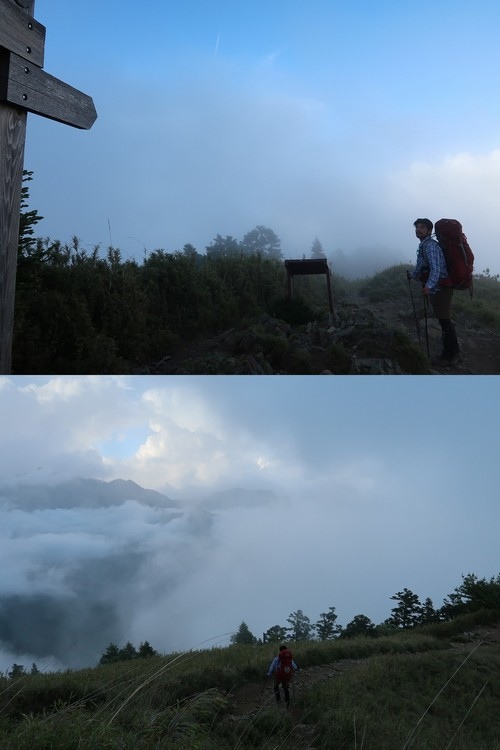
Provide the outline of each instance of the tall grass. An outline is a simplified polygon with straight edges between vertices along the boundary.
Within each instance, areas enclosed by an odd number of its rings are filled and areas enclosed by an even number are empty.
[[[447,623],[376,638],[364,637],[292,644],[300,669],[342,662],[345,670],[308,688],[307,671],[297,675],[295,705],[290,713],[275,704],[271,686],[263,680],[277,645],[270,644],[206,649],[101,665],[93,669],[23,676],[15,680],[0,677],[0,748],[4,750],[89,750],[115,748],[146,750],[165,747],[174,750],[245,750],[249,748],[297,750],[339,748],[357,750],[403,748],[444,748],[450,742],[452,748],[476,750],[495,748],[494,739],[500,737],[497,710],[500,693],[500,653],[492,646],[473,647],[460,642],[459,633],[474,624],[470,616],[458,619],[453,628]],[[233,696],[242,689],[255,698],[246,715],[234,713]]]
[[[301,698],[302,708],[307,721],[316,725],[316,748],[355,748],[356,733],[365,734],[364,747],[379,750],[398,750],[423,747],[427,750],[443,750],[451,740],[452,746],[460,750],[492,750],[500,746],[500,719],[496,707],[500,691],[500,655],[495,648],[483,646],[473,653],[464,665],[464,652],[450,651],[431,652],[424,654],[389,654],[372,658],[338,680],[330,680],[315,686]]]

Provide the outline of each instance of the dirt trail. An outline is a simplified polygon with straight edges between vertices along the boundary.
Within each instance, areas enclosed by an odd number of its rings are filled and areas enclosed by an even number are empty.
[[[261,709],[275,705],[275,699],[273,689],[273,682],[271,678],[263,679],[260,684],[249,683],[234,690],[231,694],[231,713],[235,719],[240,719],[254,714]],[[295,678],[291,689],[292,703],[294,697],[318,682],[338,678],[347,672],[357,668],[366,663],[367,659],[344,659],[328,664],[300,669]],[[450,648],[467,650],[481,642],[487,645],[500,644],[500,622],[495,626],[479,626],[468,633],[464,633],[461,641],[450,642]],[[295,720],[300,721],[300,713],[296,713],[292,705],[291,711]],[[285,710],[284,704],[278,708]]]
[[[275,705],[275,700],[272,678],[263,679],[261,686],[250,683],[234,690],[231,695],[232,714],[237,717],[247,716],[269,705]],[[338,677],[345,673],[359,666],[367,660],[354,660],[349,659],[337,661],[333,664],[329,664],[301,669],[296,675],[291,686],[292,704],[294,696],[318,682]]]

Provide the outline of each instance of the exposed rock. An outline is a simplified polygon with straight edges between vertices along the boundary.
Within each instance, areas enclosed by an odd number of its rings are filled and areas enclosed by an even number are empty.
[[[365,358],[359,359],[353,355],[352,359],[351,370],[351,374],[385,375],[392,374],[405,374],[404,372],[397,362],[386,358]]]
[[[457,327],[462,356],[452,367],[432,367],[429,360],[439,353],[441,342],[441,331],[438,321],[431,317],[416,320],[410,307],[405,309],[400,300],[371,303],[364,298],[348,299],[338,304],[335,314],[300,325],[292,325],[265,313],[241,328],[233,327],[213,337],[186,342],[175,351],[167,353],[159,361],[148,368],[150,374],[234,374],[245,375],[296,374],[340,375],[465,374],[492,374],[500,372],[500,337],[493,331],[479,330],[465,321],[460,321]]]

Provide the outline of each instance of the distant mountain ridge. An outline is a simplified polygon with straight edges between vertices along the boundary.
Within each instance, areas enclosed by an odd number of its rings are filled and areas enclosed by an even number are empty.
[[[0,499],[6,500],[12,505],[27,510],[33,510],[39,508],[71,508],[76,507],[95,508],[121,505],[130,500],[134,500],[143,505],[153,507],[179,509],[179,503],[157,491],[144,488],[130,480],[116,479],[108,482],[96,479],[76,478],[59,483],[53,486],[40,484],[36,485],[20,484],[13,487],[0,487]]]
[[[229,510],[233,508],[250,507],[267,507],[276,501],[277,497],[271,490],[234,488],[212,493],[187,506],[155,490],[144,488],[131,480],[116,479],[109,481],[79,477],[53,485],[41,484],[32,485],[20,484],[13,486],[0,486],[0,501],[6,501],[12,506],[25,510],[67,508],[96,508],[118,506],[128,501],[132,500],[146,506],[164,509],[183,510],[193,510],[193,507],[207,512]]]

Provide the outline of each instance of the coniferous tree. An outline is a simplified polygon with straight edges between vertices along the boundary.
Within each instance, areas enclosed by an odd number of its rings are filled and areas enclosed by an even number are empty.
[[[137,651],[133,645],[129,640],[123,648],[119,650],[119,654],[120,660],[129,660],[133,659],[137,657]]]
[[[387,622],[401,628],[405,629],[414,627],[419,622],[422,612],[422,606],[417,595],[407,588],[404,588],[403,591],[397,593],[389,598],[398,602],[397,606],[391,610],[392,613]]]
[[[114,643],[110,643],[100,658],[99,664],[105,664],[112,663],[116,662],[120,660],[120,650],[118,646]]]
[[[420,617],[419,624],[428,624],[438,622],[440,618],[438,613],[434,607],[431,599],[427,597],[422,605]]]
[[[145,641],[140,643],[137,653],[138,657],[144,658],[158,655],[157,654],[157,651],[150,645],[148,641]]]
[[[27,674],[24,667],[25,666],[14,663],[11,669],[8,673],[9,678],[14,679],[16,679]]]
[[[257,638],[253,635],[244,621],[240,625],[238,631],[231,635],[230,639],[231,643],[236,644],[253,644],[257,642]]]
[[[366,616],[362,614],[358,614],[348,623],[341,633],[342,637],[347,638],[355,637],[361,635],[375,635],[375,624]]]
[[[218,233],[210,245],[206,247],[206,254],[208,258],[236,257],[240,254],[241,250],[239,241],[230,235],[223,237]]]
[[[336,624],[337,616],[335,612],[335,607],[330,607],[328,611],[320,614],[320,618],[313,626],[317,634],[319,640],[330,640],[338,636],[342,630],[341,626]]]
[[[318,238],[316,238],[313,243],[311,249],[311,258],[315,259],[326,258],[326,254],[325,253],[322,245]]]
[[[191,243],[188,243],[183,246],[183,255],[187,258],[193,261],[197,260],[201,257],[198,253],[196,249]]]
[[[264,634],[264,641],[272,643],[283,643],[287,638],[287,628],[279,625],[275,625],[268,629]]]
[[[291,613],[287,619],[287,622],[291,624],[288,630],[288,636],[294,640],[297,641],[310,639],[313,627],[308,616],[305,615],[301,609]]]
[[[25,210],[29,208],[29,187],[27,183],[31,182],[33,178],[33,171],[23,170],[23,186],[21,192],[21,207],[19,229],[19,248],[18,246],[19,255],[26,255],[36,241],[34,237],[34,227],[44,218],[39,215],[37,210]]]
[[[444,619],[449,620],[466,613],[477,611],[481,609],[500,610],[500,574],[487,580],[486,578],[480,578],[473,573],[469,573],[462,577],[462,583],[445,599],[442,607],[439,611],[440,616]]]

